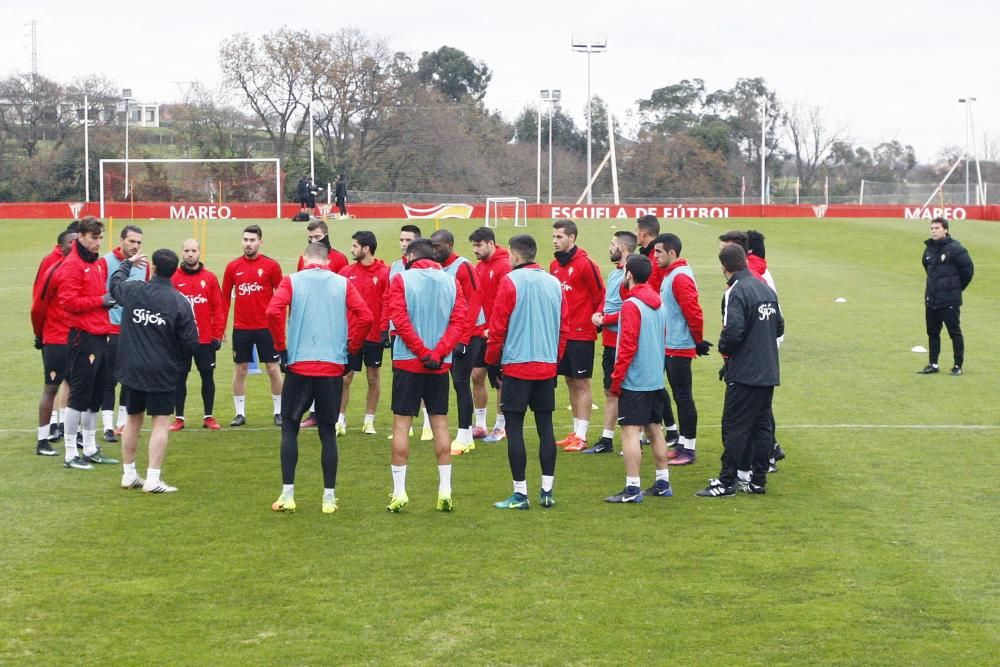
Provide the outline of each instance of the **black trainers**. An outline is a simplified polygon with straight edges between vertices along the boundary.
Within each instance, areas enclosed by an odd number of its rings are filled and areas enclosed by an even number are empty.
[[[282,426],[282,418],[280,414],[274,414],[274,425],[280,427]]]
[[[103,438],[105,442],[113,443],[119,441],[113,429],[105,429],[103,433]]]
[[[602,437],[591,447],[582,451],[583,454],[593,454],[614,453],[613,442],[609,439]]]
[[[951,376],[961,376],[963,372],[961,367],[956,365],[957,366],[953,366],[950,372]]]
[[[747,494],[754,495],[762,495],[766,494],[766,487],[751,482],[747,482],[740,485],[740,491]]]
[[[230,427],[237,427],[242,426],[246,424],[246,419],[244,415],[238,414],[229,424]]]
[[[934,374],[939,372],[939,367],[935,364],[929,364],[922,369],[917,372],[919,374]]]
[[[643,492],[643,496],[668,497],[673,497],[672,488],[669,481],[657,480],[654,484]]]
[[[679,442],[679,431],[676,429],[667,429],[664,434],[665,440],[668,445],[673,445]]]
[[[616,494],[605,498],[605,502],[617,504],[630,503],[632,504],[641,503],[643,499],[643,493],[639,487],[635,486],[626,486],[623,490]]]
[[[696,496],[703,497],[732,497],[736,495],[736,486],[725,486],[719,479],[711,479],[708,486],[704,489],[696,493]]]
[[[52,448],[47,440],[38,440],[36,447],[36,454],[40,456],[55,456],[59,453]]]
[[[775,461],[779,461],[785,459],[786,455],[784,451],[779,444],[775,441],[772,453],[772,457]]]

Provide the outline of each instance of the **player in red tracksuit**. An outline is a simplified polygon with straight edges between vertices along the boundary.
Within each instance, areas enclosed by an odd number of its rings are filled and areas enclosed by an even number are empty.
[[[592,406],[591,378],[593,373],[595,346],[597,335],[596,325],[592,322],[592,315],[602,309],[605,298],[605,288],[598,266],[576,242],[578,230],[576,224],[569,220],[559,220],[553,224],[553,243],[556,258],[550,263],[550,273],[559,280],[569,305],[570,331],[566,351],[559,363],[559,374],[566,377],[574,420],[574,430],[570,435],[556,443],[567,451],[581,451],[588,448],[586,440]]]
[[[280,359],[269,330],[266,309],[283,275],[278,263],[260,252],[262,241],[262,229],[257,225],[250,225],[244,229],[242,237],[243,255],[228,264],[224,273],[222,291],[226,319],[228,320],[230,300],[235,292],[235,308],[232,345],[234,363],[233,392],[236,415],[229,426],[243,426],[246,422],[246,407],[245,392],[248,367],[256,347],[259,360],[265,364],[269,375],[275,425],[281,426],[281,401],[282,379],[280,369]]]
[[[660,224],[656,215],[648,214],[637,219],[635,233],[639,247],[639,253],[650,260],[653,272],[647,283],[658,293],[665,275],[665,270],[658,265],[654,251],[655,239],[660,235]]]
[[[313,220],[307,226],[307,243],[318,242],[324,244],[329,250],[328,267],[331,272],[338,273],[349,264],[345,254],[332,247],[329,237],[328,228],[327,224],[321,220]],[[296,271],[301,271],[304,267],[305,260],[303,256],[299,256]]]
[[[199,336],[198,347],[193,355],[188,355],[182,363],[182,371],[179,376],[175,398],[175,419],[169,430],[178,431],[185,427],[185,405],[187,393],[187,380],[193,361],[201,378],[201,393],[204,409],[203,428],[218,430],[220,426],[214,417],[215,384],[214,375],[216,356],[225,335],[226,320],[226,309],[218,279],[213,272],[209,271],[200,260],[201,250],[199,242],[194,239],[187,239],[182,246],[181,264],[171,278],[173,286],[191,303]]]
[[[495,232],[490,227],[479,227],[468,236],[478,262],[476,266],[476,273],[479,284],[484,317],[487,323],[481,328],[482,344],[472,372],[472,386],[474,409],[474,424],[472,432],[473,438],[482,438],[484,442],[498,442],[506,438],[506,422],[500,407],[502,380],[497,367],[488,366],[485,362],[485,349],[488,336],[488,323],[492,313],[496,292],[502,278],[511,271],[510,255],[506,248],[496,244]],[[487,379],[495,391],[496,411],[496,420],[492,430],[487,431],[487,405],[489,396],[486,386]]]
[[[365,338],[362,348],[350,357],[348,370],[344,378],[342,395],[336,429],[338,435],[346,434],[346,412],[353,376],[365,366],[367,383],[366,407],[362,430],[366,434],[375,434],[374,420],[381,392],[380,377],[386,340],[388,336],[387,331],[380,328],[383,320],[383,307],[389,283],[389,267],[380,259],[376,259],[377,239],[372,231],[359,231],[352,235],[351,256],[356,261],[338,272],[356,288],[373,313],[374,319],[365,333]]]
[[[456,397],[458,420],[458,429],[456,437],[451,443],[452,455],[457,456],[467,453],[475,448],[472,432],[473,414],[474,407],[471,383],[471,376],[475,360],[479,356],[483,340],[482,335],[486,322],[481,303],[481,295],[474,267],[470,261],[454,253],[454,236],[449,230],[439,229],[430,236],[435,250],[435,259],[441,264],[444,271],[456,279],[461,288],[466,303],[466,324],[454,351],[451,375]]]

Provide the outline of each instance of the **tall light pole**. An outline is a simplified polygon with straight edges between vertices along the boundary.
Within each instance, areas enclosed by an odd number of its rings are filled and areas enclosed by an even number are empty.
[[[971,204],[970,187],[970,153],[975,150],[974,145],[974,139],[972,125],[972,115],[971,104],[976,101],[976,97],[970,97],[966,98],[960,98],[958,101],[966,106],[966,136],[965,169],[966,205]],[[977,200],[980,195],[978,184],[977,186]],[[977,170],[979,169],[978,156],[976,158],[977,166]]]
[[[572,39],[572,47],[575,52],[587,53],[587,106],[586,110],[587,124],[587,174],[586,183],[590,183],[592,176],[592,106],[591,85],[591,55],[595,53],[601,53],[607,49],[607,40],[606,35],[581,35],[573,34]],[[592,205],[592,188],[588,187],[587,192],[587,203]]]
[[[552,141],[552,121],[555,103],[561,99],[561,90],[541,90],[541,100],[548,103],[548,199],[548,204],[552,204],[553,164]]]
[[[126,88],[122,90],[122,96],[125,103],[125,151],[124,174],[125,186],[124,195],[127,200],[130,192],[129,177],[129,103],[133,98],[131,89]]]
[[[760,156],[761,186],[761,205],[766,205],[766,173],[765,169],[766,141],[766,120],[767,98],[762,96],[761,101],[761,121],[762,129],[761,133]]]
[[[309,123],[309,143],[310,165],[310,179],[315,187],[315,165],[314,142],[314,127],[313,116],[311,110],[311,106],[313,101],[312,99],[307,107],[307,111]]]
[[[537,118],[536,149],[536,205],[540,204],[541,198],[541,120],[542,110],[540,104],[536,114]],[[545,95],[549,91],[545,90],[540,91],[543,100]]]

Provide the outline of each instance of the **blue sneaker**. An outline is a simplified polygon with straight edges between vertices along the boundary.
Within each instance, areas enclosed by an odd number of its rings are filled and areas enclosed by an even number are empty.
[[[643,492],[638,486],[626,486],[622,491],[617,494],[605,498],[605,502],[610,503],[622,504],[625,503],[641,503],[643,500]]]
[[[654,484],[643,492],[643,496],[668,497],[673,497],[672,488],[669,481],[657,480]]]
[[[539,503],[541,507],[548,508],[554,507],[555,503],[552,490],[546,492],[543,489],[540,493],[540,498]]]
[[[504,500],[494,504],[494,508],[503,509],[526,510],[530,509],[530,505],[528,497],[524,494],[518,493],[514,493]]]

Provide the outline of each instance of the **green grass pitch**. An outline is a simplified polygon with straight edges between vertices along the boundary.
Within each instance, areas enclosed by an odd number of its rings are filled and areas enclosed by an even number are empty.
[[[389,368],[385,368],[377,437],[359,433],[365,381],[355,380],[348,435],[340,439],[339,512],[322,515],[318,438],[304,430],[297,482],[298,513],[277,515],[269,507],[280,490],[279,433],[270,423],[266,377],[249,378],[248,428],[207,432],[195,427],[172,436],[164,474],[181,492],[155,497],[118,489],[119,466],[81,473],[34,454],[35,413],[42,375],[27,316],[34,269],[66,221],[5,221],[0,307],[6,318],[0,333],[0,427],[0,663],[323,664],[991,664],[1000,641],[1000,562],[996,554],[1000,521],[997,333],[1000,329],[1000,225],[958,221],[951,232],[969,248],[977,269],[962,312],[968,355],[964,377],[916,375],[927,359],[910,348],[924,344],[922,253],[926,220],[771,220],[666,221],[664,229],[678,233],[697,276],[709,339],[718,337],[723,281],[717,262],[717,235],[731,228],[763,230],[788,327],[775,406],[779,439],[789,455],[762,498],[698,499],[693,493],[718,473],[723,385],[716,380],[719,356],[696,360],[694,385],[700,416],[697,465],[671,470],[675,497],[626,507],[605,505],[601,497],[622,487],[624,473],[620,457],[558,454],[555,509],[501,513],[491,505],[511,492],[505,445],[484,445],[454,461],[454,513],[435,513],[436,469],[428,443],[414,443],[408,483],[410,506],[399,515],[384,512],[389,490]],[[306,240],[302,223],[264,220],[264,250],[290,271]],[[219,274],[240,249],[241,221],[210,221],[205,263]],[[354,220],[330,225],[335,246],[346,251],[354,229],[373,229],[381,240],[378,257],[396,258],[399,220]],[[191,221],[144,221],[146,250],[179,244],[193,234]],[[580,242],[606,270],[608,240],[619,221],[582,221]],[[216,415],[227,424],[232,415],[228,345],[220,353]],[[552,257],[548,222],[530,222],[545,264]],[[560,389],[555,429],[561,437],[571,426],[564,387]],[[447,221],[465,255],[474,221]],[[529,431],[529,489],[536,500],[539,474]],[[187,412],[200,417],[200,398],[194,373]],[[508,223],[497,232],[502,243],[516,231]],[[950,366],[951,345],[945,337],[942,365]],[[590,431],[596,437],[602,416],[595,410]],[[138,467],[145,469],[144,437]]]

